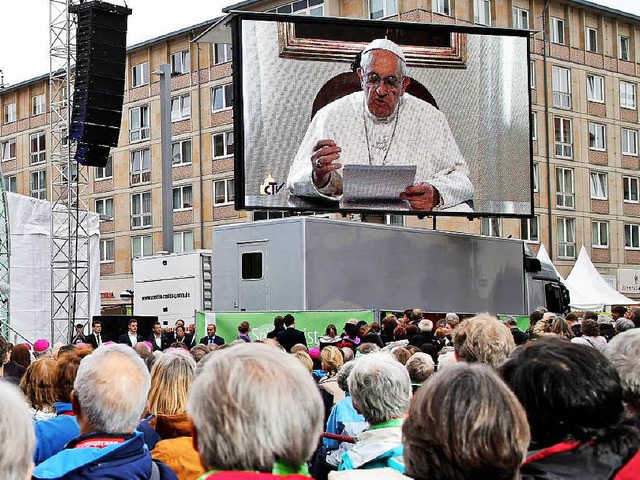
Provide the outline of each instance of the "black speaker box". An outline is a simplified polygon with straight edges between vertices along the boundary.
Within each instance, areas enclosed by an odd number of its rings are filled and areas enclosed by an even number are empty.
[[[76,60],[73,105],[70,130],[70,138],[78,142],[75,158],[82,165],[102,167],[106,166],[110,147],[117,147],[122,114],[125,83],[127,18],[131,13],[131,9],[99,1],[92,1],[70,6],[69,11],[77,15],[76,46]]]
[[[153,324],[158,320],[158,317],[152,316],[141,316],[116,315],[112,316],[93,316],[92,320],[100,320],[102,323],[102,331],[101,336],[104,341],[110,341],[117,342],[120,335],[126,334],[128,331],[128,323],[130,319],[135,318],[138,324],[138,334],[142,335],[145,339],[151,336]]]

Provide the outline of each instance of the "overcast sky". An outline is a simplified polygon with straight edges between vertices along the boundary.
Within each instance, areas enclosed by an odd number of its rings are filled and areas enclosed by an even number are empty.
[[[49,44],[49,0],[0,0],[2,23],[0,30],[0,68],[4,73],[4,81],[7,86],[49,72],[48,50]],[[127,5],[134,11],[129,20],[128,44],[130,45],[220,16],[222,8],[239,2],[241,0],[127,0]],[[640,0],[590,0],[596,3],[632,13],[640,16]],[[111,0],[112,3],[123,5],[125,0]]]

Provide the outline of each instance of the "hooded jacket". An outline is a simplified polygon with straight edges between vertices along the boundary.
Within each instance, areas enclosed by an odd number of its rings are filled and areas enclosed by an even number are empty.
[[[36,446],[33,457],[34,463],[37,465],[61,451],[67,443],[79,435],[79,428],[77,420],[72,411],[72,407],[70,403],[62,402],[56,402],[53,406],[56,416],[50,419],[37,421],[34,425],[36,440]]]
[[[163,415],[159,414],[152,425],[162,439],[157,443],[151,453],[153,459],[161,461],[173,470],[176,474],[179,480],[195,480],[205,473],[204,469],[201,464],[199,453],[193,448],[190,420],[186,414],[176,415]]]

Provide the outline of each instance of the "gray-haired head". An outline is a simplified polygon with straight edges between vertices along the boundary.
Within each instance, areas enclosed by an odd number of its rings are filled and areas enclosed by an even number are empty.
[[[286,353],[263,344],[246,344],[219,351],[207,359],[201,374],[196,377],[189,393],[187,411],[193,422],[198,452],[205,470],[212,468],[227,470],[271,471],[277,460],[297,469],[309,459],[315,449],[323,424],[323,405],[319,391],[308,371],[297,361]]]
[[[348,378],[352,370],[356,363],[352,361],[346,363],[341,367],[336,376],[336,380],[338,385],[340,389],[347,393],[348,389]]]
[[[635,328],[635,325],[633,321],[629,319],[624,318],[620,318],[615,324],[615,330],[619,333],[627,331]]]
[[[640,363],[637,358],[640,358],[640,329],[633,329],[619,334],[613,337],[603,350],[604,354],[613,365],[619,374],[623,390],[623,398],[627,405],[633,410],[635,415],[640,414]]]
[[[412,355],[408,360],[405,365],[410,377],[412,383],[422,383],[428,379],[433,374],[435,369],[435,365],[432,357],[426,353],[418,352]]]
[[[424,319],[420,321],[418,325],[420,332],[424,332],[423,333],[432,331],[433,329],[433,322],[428,319]]]
[[[125,433],[132,432],[138,423],[144,411],[150,386],[150,375],[144,362],[132,348],[119,344],[101,345],[93,354],[82,359],[74,384],[74,391],[81,410],[80,418],[97,431],[108,433]]]
[[[364,343],[357,347],[357,353],[364,355],[377,352],[381,350],[379,346],[374,343],[370,342],[366,342],[368,343]]]
[[[411,394],[411,383],[408,372],[403,365],[387,352],[380,352],[363,356],[357,359],[348,379],[349,390],[353,400],[354,407],[361,411],[365,419],[373,425],[404,416],[409,406]]]
[[[4,480],[24,480],[30,478],[33,467],[32,458],[35,446],[35,438],[34,431],[26,401],[17,388],[7,382],[0,382],[0,438],[4,439],[0,454],[0,477]]]

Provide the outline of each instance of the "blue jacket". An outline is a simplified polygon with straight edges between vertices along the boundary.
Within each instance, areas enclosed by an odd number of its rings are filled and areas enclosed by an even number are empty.
[[[33,480],[63,480],[117,479],[136,480],[150,480],[152,473],[152,459],[150,453],[145,444],[142,433],[135,431],[132,437],[121,443],[107,446],[103,448],[73,448],[79,441],[94,437],[101,437],[101,433],[93,433],[80,436],[74,440],[62,451],[36,467],[33,474]],[[162,463],[156,462],[160,480],[177,480],[176,475]]]
[[[68,415],[72,411],[72,407],[70,403],[60,402],[56,402],[53,406],[57,416],[50,419],[38,421],[34,423],[36,441],[36,445],[33,457],[34,463],[37,465],[61,451],[67,443],[79,435],[79,427],[75,415]]]
[[[369,425],[362,415],[357,412],[353,406],[352,399],[347,392],[346,397],[336,403],[329,416],[326,427],[326,432],[329,433],[344,435],[357,435]],[[341,442],[331,439],[323,439],[323,445],[326,450],[334,450],[338,448]],[[345,428],[349,425],[349,427],[345,433]]]

